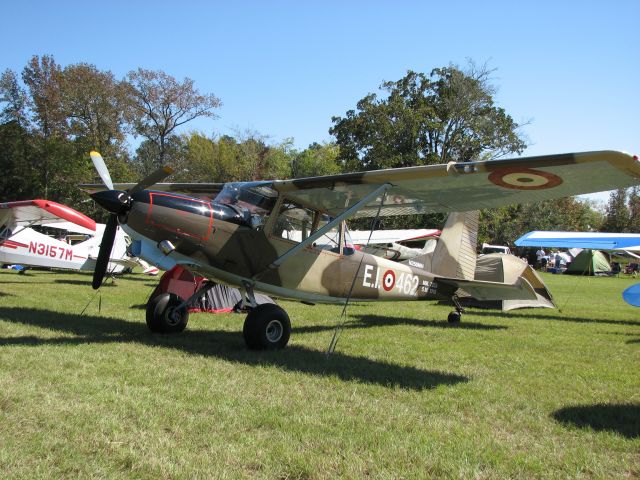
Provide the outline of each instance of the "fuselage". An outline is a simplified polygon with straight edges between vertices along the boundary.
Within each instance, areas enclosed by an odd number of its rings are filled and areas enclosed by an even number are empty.
[[[132,205],[126,216],[120,219],[133,239],[145,243],[145,248],[136,253],[152,263],[158,264],[159,249],[155,247],[159,242],[169,241],[176,249],[167,256],[180,263],[190,265],[213,279],[241,286],[243,281],[249,281],[257,289],[275,295],[312,301],[343,301],[347,296],[359,300],[393,300],[424,299],[450,295],[451,291],[440,292],[432,274],[420,268],[387,260],[343,245],[330,250],[309,244],[276,268],[269,268],[276,259],[300,243],[286,238],[278,227],[278,208],[257,222],[248,211],[233,205],[219,203],[172,193],[144,190],[132,195]]]

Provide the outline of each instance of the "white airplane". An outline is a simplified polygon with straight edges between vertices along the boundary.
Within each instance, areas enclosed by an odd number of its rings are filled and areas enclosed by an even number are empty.
[[[351,230],[344,229],[345,243],[361,251],[383,258],[398,261],[406,260],[434,251],[438,237],[442,232],[437,229],[404,229],[367,231]],[[316,247],[329,250],[340,247],[340,232],[337,228],[328,232],[315,243]],[[300,230],[289,231],[285,230],[282,235],[290,240],[298,242],[302,241],[302,234]]]
[[[434,251],[438,237],[442,231],[435,229],[398,229],[394,230],[356,231],[349,232],[352,240],[354,244],[360,247],[362,251],[384,258],[399,261],[406,260]],[[422,244],[422,247],[414,247],[415,244]]]
[[[98,253],[105,226],[67,206],[48,200],[38,199],[0,203],[0,264],[9,264],[78,270],[93,271]],[[127,252],[128,241],[123,231],[119,227],[108,267],[108,272],[119,273],[125,269],[141,265],[146,274],[154,275],[158,274],[158,269],[129,256]],[[37,225],[60,230],[59,238],[51,237],[30,228]],[[75,244],[67,243],[66,232],[85,235],[87,239]]]

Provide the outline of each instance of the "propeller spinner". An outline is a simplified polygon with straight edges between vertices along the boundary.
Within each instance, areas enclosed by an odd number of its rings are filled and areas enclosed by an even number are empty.
[[[98,289],[101,285],[105,276],[114,242],[118,224],[118,216],[127,213],[131,208],[133,201],[130,194],[143,190],[157,183],[173,173],[173,169],[167,166],[161,167],[143,179],[128,191],[114,190],[111,178],[102,156],[97,151],[92,151],[90,155],[97,172],[108,190],[100,191],[91,195],[93,200],[110,213],[103,235],[95,268],[92,281],[92,289]]]

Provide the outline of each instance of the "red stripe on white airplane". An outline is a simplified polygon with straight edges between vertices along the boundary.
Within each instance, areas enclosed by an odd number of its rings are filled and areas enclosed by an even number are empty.
[[[8,240],[0,241],[0,247],[3,247],[15,249],[22,247],[22,248],[26,248],[29,246],[27,245],[22,243],[7,239]]]

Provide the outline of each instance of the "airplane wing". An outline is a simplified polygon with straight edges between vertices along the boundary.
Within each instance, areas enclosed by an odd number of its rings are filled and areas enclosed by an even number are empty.
[[[394,230],[374,230],[374,232],[354,230],[348,232],[354,244],[366,244],[367,242],[371,244],[380,244],[395,243],[412,240],[418,240],[437,236],[442,232],[437,229],[398,229]]]
[[[195,196],[211,198],[230,186],[243,189],[250,194],[265,195],[268,191],[285,193],[288,199],[335,217],[384,184],[390,184],[379,216],[389,216],[436,212],[467,211],[518,203],[533,202],[628,187],[640,184],[640,163],[637,156],[615,151],[599,151],[483,161],[444,164],[380,170],[296,179],[254,182],[218,183],[161,183],[154,185],[154,189],[185,193]],[[373,200],[354,214],[352,218],[376,216],[381,198]],[[89,193],[107,188],[99,184],[83,184],[81,188]],[[126,189],[134,184],[115,184],[116,189]]]
[[[46,223],[49,224],[60,222],[69,222],[94,232],[96,228],[95,221],[81,213],[69,207],[49,200],[36,199],[32,200],[17,201],[0,203],[0,221],[2,225],[25,226],[38,225]]]
[[[209,198],[213,198],[222,191],[223,187],[229,184],[221,183],[155,183],[152,188],[154,190],[166,191],[187,194],[197,197]],[[97,184],[82,184],[78,185],[80,189],[90,194],[108,189],[105,185],[96,183]],[[133,188],[137,184],[133,183],[114,183],[113,188],[117,190],[127,191]],[[246,184],[255,182],[236,182],[239,184]],[[272,182],[263,182],[267,184]]]
[[[422,213],[477,210],[515,203],[532,202],[627,187],[640,184],[640,164],[638,158],[625,153],[612,151],[601,151],[476,162],[454,163],[383,170],[319,177],[278,181],[273,181],[273,188],[285,194],[291,200],[320,209],[335,217],[383,184],[391,184],[380,212],[380,216]],[[357,213],[355,217],[375,216],[378,211],[380,199],[372,201]]]
[[[608,250],[640,251],[640,234],[626,233],[579,232],[553,231],[533,231],[524,235],[515,241],[515,245],[526,247],[574,248]]]

